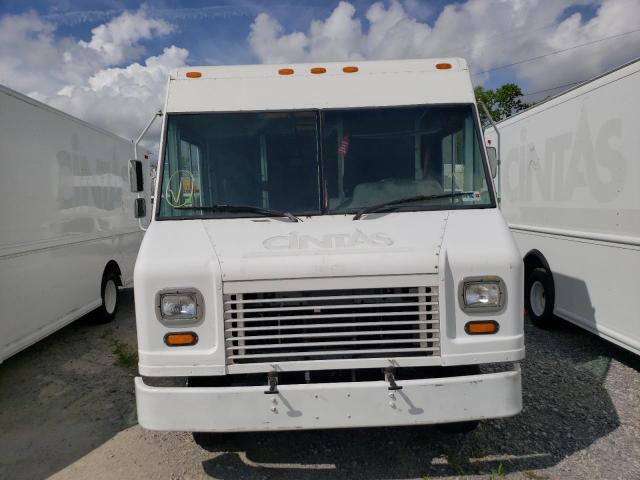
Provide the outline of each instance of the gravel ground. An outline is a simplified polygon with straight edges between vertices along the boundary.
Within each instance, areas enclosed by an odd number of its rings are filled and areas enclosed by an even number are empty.
[[[240,434],[228,435],[215,452],[202,450],[193,443],[190,434],[147,432],[136,424],[133,378],[135,374],[135,328],[132,291],[123,291],[124,301],[115,323],[94,326],[80,320],[0,365],[0,478],[113,479],[144,478],[294,479],[471,478],[575,479],[640,479],[640,358],[565,323],[557,331],[545,332],[526,324],[527,359],[523,363],[524,413],[510,419],[486,421],[472,434],[444,434],[434,428],[392,428]]]

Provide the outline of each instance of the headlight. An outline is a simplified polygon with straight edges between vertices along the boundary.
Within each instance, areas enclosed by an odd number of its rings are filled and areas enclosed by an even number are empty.
[[[156,312],[159,320],[166,323],[176,323],[181,324],[188,323],[192,323],[201,319],[203,314],[204,304],[202,296],[196,289],[180,289],[178,290],[163,290],[156,295]]]
[[[480,311],[484,312],[501,310],[505,303],[506,291],[503,281],[498,277],[474,277],[474,278],[465,278],[461,284],[460,293],[460,298],[461,308],[466,311]]]
[[[197,307],[197,302],[194,295],[189,294],[187,295],[161,295],[161,313],[164,318],[175,318],[179,317],[192,318],[196,317]]]

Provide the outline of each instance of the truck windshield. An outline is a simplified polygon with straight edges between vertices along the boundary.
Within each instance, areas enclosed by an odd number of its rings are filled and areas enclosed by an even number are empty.
[[[287,212],[300,216],[339,213],[356,213],[370,207],[407,198],[413,201],[394,205],[394,210],[409,211],[494,206],[493,197],[490,191],[471,105],[432,105],[422,106],[310,111],[174,114],[168,118],[161,178],[158,218],[195,217],[247,217],[256,215],[244,209],[215,209],[216,205],[240,205]],[[417,202],[414,197],[425,197]]]

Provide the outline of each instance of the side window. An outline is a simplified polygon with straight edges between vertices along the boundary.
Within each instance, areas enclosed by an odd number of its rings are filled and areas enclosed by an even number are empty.
[[[200,183],[201,185],[201,153],[200,148],[196,145],[181,139],[180,146],[180,154],[181,168],[191,173],[191,175],[182,177],[182,182],[181,189],[187,197],[185,206],[198,206],[202,205],[201,192]]]
[[[456,145],[454,134],[450,134],[442,138],[442,143],[441,147],[442,151],[442,158],[443,162],[442,167],[442,178],[441,182],[444,189],[450,191],[455,189],[454,184],[454,174],[457,157],[455,149]]]
[[[476,133],[471,116],[467,117],[461,123],[460,127],[442,138],[442,157],[443,161],[442,176],[442,184],[444,189],[460,192],[486,192],[487,189],[481,154],[479,148],[479,143],[476,138]]]
[[[174,208],[198,206],[202,205],[201,190],[201,164],[202,152],[200,146],[187,140],[180,138],[180,127],[175,123],[169,126],[168,135],[168,144],[161,195],[162,200],[161,207],[163,214]]]

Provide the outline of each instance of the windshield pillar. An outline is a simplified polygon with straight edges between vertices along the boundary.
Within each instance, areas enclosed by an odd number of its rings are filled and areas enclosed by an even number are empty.
[[[264,134],[260,134],[260,160],[261,180],[262,194],[263,208],[269,208],[269,192],[266,188],[268,184],[268,176],[267,157],[266,138]]]
[[[338,170],[337,175],[339,201],[343,202],[345,197],[344,194],[344,161],[346,152],[348,149],[349,140],[348,135],[345,134],[341,117],[337,123],[337,137],[338,141],[337,150]]]

